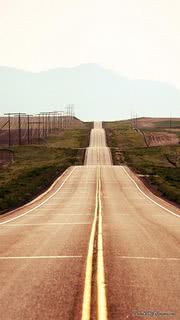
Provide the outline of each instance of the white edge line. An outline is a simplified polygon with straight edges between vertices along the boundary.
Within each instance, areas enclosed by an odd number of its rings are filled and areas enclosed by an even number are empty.
[[[42,193],[38,196],[29,202],[13,210],[7,212],[1,217],[5,217],[11,214],[16,213],[16,212],[26,208],[27,207],[29,207],[29,205],[32,205],[38,201],[40,201],[45,196],[56,186],[60,179],[62,179],[67,172],[71,167],[69,167],[54,181],[46,191]]]
[[[153,260],[168,261],[180,261],[180,258],[174,258],[172,257],[173,258],[168,257],[170,258],[152,257],[148,257],[138,256],[140,257],[136,256],[117,256],[117,258],[122,259],[129,259],[144,260]]]
[[[8,223],[17,219],[24,216],[40,207],[44,204],[50,199],[61,189],[68,179],[77,168],[78,167],[74,167],[70,173],[65,179],[58,189],[50,196],[45,200],[37,206],[36,206],[33,208],[27,211],[26,212],[15,217],[2,222],[0,222],[0,226],[1,225]],[[60,179],[62,176],[62,175],[58,178]]]
[[[52,213],[52,208],[51,211],[50,216],[52,217],[56,217],[56,216],[58,217],[63,216],[61,217],[66,216],[64,217],[73,216],[77,216],[77,217],[81,216],[85,217],[92,216],[92,214],[71,214],[67,213],[63,214],[59,213]],[[46,212],[43,214],[32,214],[31,217],[37,217],[35,216],[40,217],[38,216],[46,217],[47,213]],[[46,210],[49,211],[49,210],[50,209]]]
[[[175,216],[180,218],[180,215],[177,214],[166,208],[155,201],[143,192],[134,180],[129,174],[126,169],[122,166],[121,167],[126,174],[129,178],[135,185],[140,192],[147,198],[152,202],[169,213]]]
[[[61,259],[76,258],[81,258],[84,256],[6,256],[8,257],[4,256],[2,257],[0,257],[0,260],[11,260],[15,259],[13,260],[28,259]]]
[[[61,222],[63,223],[53,222],[55,223],[16,223],[8,224],[8,228],[10,225],[10,227],[14,226],[18,227],[16,226],[46,226],[46,225],[48,226],[53,225],[51,226],[60,225],[91,225],[91,223],[87,222],[68,223],[64,222],[65,223]]]

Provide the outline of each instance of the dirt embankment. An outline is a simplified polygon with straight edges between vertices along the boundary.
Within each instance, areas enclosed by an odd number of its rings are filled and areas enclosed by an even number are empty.
[[[144,132],[144,136],[146,141],[147,146],[155,146],[168,145],[172,145],[179,144],[179,139],[176,134],[172,133],[162,132]]]

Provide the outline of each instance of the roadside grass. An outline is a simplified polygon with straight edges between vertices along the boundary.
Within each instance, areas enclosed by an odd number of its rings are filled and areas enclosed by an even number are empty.
[[[157,147],[145,148],[129,150],[124,152],[124,162],[128,164],[129,167],[133,169],[136,173],[144,175],[145,182],[149,181],[154,188],[155,189],[168,199],[177,203],[180,204],[180,164],[177,155],[180,154],[180,146],[171,146],[167,147],[162,145],[161,147]]]
[[[82,165],[84,160],[85,148],[88,146],[89,142],[90,129],[76,129],[64,131],[62,135],[51,135],[48,139],[48,143],[43,145],[32,145],[16,146],[9,148],[14,154],[14,159],[13,163],[4,167],[0,167],[0,215],[8,211],[16,208],[28,202],[47,189],[55,179],[69,167],[73,165]]]
[[[114,165],[118,165],[127,164],[135,173],[142,175],[142,180],[151,187],[153,191],[157,194],[165,197],[169,200],[174,202],[180,205],[180,145],[162,146],[152,147],[146,148],[142,139],[142,134],[138,132],[134,132],[130,127],[125,129],[119,123],[119,128],[111,126],[111,130],[104,125],[106,131],[107,141],[108,145],[111,149],[113,161]]]
[[[180,128],[180,121],[176,120],[172,120],[170,119],[166,121],[162,121],[154,123],[154,126],[157,128]]]
[[[106,122],[102,124],[106,130],[106,134],[107,142],[110,147],[119,148],[123,150],[131,148],[140,147],[144,147],[145,143],[144,138],[142,134],[136,130],[132,129],[129,121],[116,121],[113,123]]]
[[[49,136],[47,141],[48,145],[50,145],[54,147],[67,148],[83,148],[87,147],[89,143],[90,133],[90,129],[86,128],[84,129],[73,129],[61,130],[60,133],[55,134],[57,135],[51,135]]]
[[[121,120],[117,121],[110,121],[112,122],[107,121],[103,122],[103,127],[107,129],[118,129],[129,128],[131,124],[131,121],[129,120]]]

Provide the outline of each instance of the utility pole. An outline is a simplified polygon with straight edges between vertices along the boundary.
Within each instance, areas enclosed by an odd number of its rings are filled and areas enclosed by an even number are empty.
[[[70,106],[69,103],[66,107],[66,116],[67,126],[69,129],[70,123]]]
[[[170,113],[170,130],[172,127],[172,115]]]
[[[18,129],[19,133],[19,145],[23,144],[22,143],[22,135],[21,120],[21,116],[26,115],[26,113],[18,113],[18,125],[19,131]]]
[[[133,122],[132,111],[131,114],[130,119],[131,129],[133,129]]]
[[[48,134],[49,127],[48,124],[49,112],[40,112],[41,116],[42,114],[43,120],[43,137],[47,138]]]
[[[48,115],[46,111],[45,116],[46,120],[45,121],[46,125],[45,123],[46,131],[46,138],[47,140],[48,132]]]
[[[58,111],[54,111],[53,114],[54,112],[54,117],[56,120],[55,121],[56,125],[56,129],[60,130],[60,126],[61,126],[62,129],[63,127],[63,122],[62,115],[64,111],[60,111],[62,110]],[[60,120],[61,120],[61,124],[60,124]]]
[[[28,123],[27,121],[28,127],[28,138],[27,136],[28,140],[27,138],[28,142],[29,145],[30,141],[30,137],[29,126],[29,114],[27,115],[27,119]]]
[[[47,130],[48,136],[51,131],[51,125],[50,112],[47,112],[47,128],[48,128]]]
[[[33,134],[32,130],[33,132],[32,125],[36,125],[35,129],[35,133],[37,132],[38,143],[39,141],[40,143],[39,130],[40,122],[38,121],[30,121],[31,127],[31,143],[33,143]],[[35,139],[36,139],[36,135],[35,134]],[[33,118],[35,118],[34,116]]]
[[[68,104],[65,109],[66,111],[66,115],[67,123],[68,127],[71,127],[73,119],[74,113],[74,104]]]
[[[133,114],[133,127],[135,130],[136,126],[136,117],[134,113]]]
[[[38,141],[40,145],[40,140],[41,134],[40,129],[41,131],[41,116],[39,113],[38,118],[39,118],[38,121]]]
[[[42,115],[42,133],[43,139],[45,136],[45,123],[44,119],[45,121],[44,117],[44,113],[40,114]]]
[[[59,119],[59,128],[63,129],[64,127],[64,112],[65,111],[62,110],[58,111]]]
[[[136,115],[136,129],[138,129],[138,123],[137,112]]]
[[[19,139],[19,145],[21,145],[21,115],[19,112],[18,119],[18,125]]]
[[[64,111],[62,111],[61,114],[61,128],[64,129]]]
[[[7,115],[8,117],[8,144],[10,148],[11,145],[11,113],[6,113],[3,115]]]
[[[71,127],[73,123],[74,111],[74,104],[71,104],[70,107],[70,121]]]
[[[49,132],[52,133],[54,128],[55,122],[55,116],[54,111],[52,112],[50,112],[46,113],[50,116],[48,116],[49,128]]]
[[[63,115],[64,111],[60,111],[62,110],[58,111],[58,128],[60,132],[60,129],[63,129]]]
[[[12,115],[16,117],[18,117],[18,140],[20,146],[22,141],[21,137],[22,139],[21,132],[21,116],[26,115],[26,113],[8,113],[8,118],[10,123],[10,120],[10,116]],[[9,125],[9,141],[11,145],[11,134],[10,130],[11,130],[10,124]]]
[[[30,124],[32,124],[32,122],[30,122],[30,117],[33,117],[33,115],[29,115],[28,113],[27,118],[27,131],[28,129],[27,134],[27,140],[29,145],[30,143]],[[32,127],[31,129],[31,141],[32,139]]]

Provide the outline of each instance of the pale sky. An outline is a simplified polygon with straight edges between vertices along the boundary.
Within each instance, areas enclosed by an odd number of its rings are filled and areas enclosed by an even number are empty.
[[[38,71],[61,67],[70,67],[85,63],[97,63],[122,75],[134,79],[145,79],[165,81],[180,88],[180,0],[0,0],[0,66],[7,66],[34,71]]]

